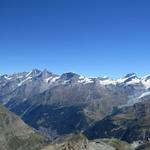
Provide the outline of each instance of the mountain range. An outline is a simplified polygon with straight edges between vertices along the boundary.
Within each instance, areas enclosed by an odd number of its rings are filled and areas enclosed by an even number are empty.
[[[36,130],[45,137],[52,141],[58,137],[62,137],[67,134],[80,133],[78,132],[85,134],[90,140],[94,140],[98,138],[112,138],[112,137],[132,143],[136,141],[148,142],[150,134],[149,131],[150,127],[149,123],[150,119],[149,111],[150,89],[150,75],[139,77],[133,73],[128,74],[121,78],[115,80],[108,77],[85,77],[71,72],[60,75],[55,74],[46,70],[41,71],[37,69],[34,69],[30,72],[15,73],[11,75],[0,75],[0,103],[16,114],[27,124]]]

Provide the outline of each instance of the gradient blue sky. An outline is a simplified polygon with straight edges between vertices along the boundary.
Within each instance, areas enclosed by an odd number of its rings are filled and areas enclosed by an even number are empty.
[[[150,74],[150,2],[149,0],[0,0],[0,73],[11,73],[21,71],[28,71],[34,68],[44,69],[45,68],[59,74],[71,71],[84,75],[93,76],[105,76],[103,75],[111,76],[115,78],[130,72],[134,72],[139,75]]]

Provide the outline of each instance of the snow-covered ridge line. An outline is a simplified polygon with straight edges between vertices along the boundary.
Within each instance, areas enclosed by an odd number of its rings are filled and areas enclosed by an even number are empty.
[[[76,78],[76,81],[77,83],[82,84],[94,83],[95,80],[99,81],[99,84],[104,85],[112,85],[121,84],[123,83],[127,85],[138,84],[143,84],[147,89],[150,88],[150,75],[146,75],[146,76],[140,78],[135,75],[137,74],[132,73],[125,76],[121,78],[115,80],[108,77],[87,77],[80,75],[79,75],[75,73],[71,73],[77,76],[78,80]],[[41,71],[37,69],[33,69],[32,71],[28,72],[21,73],[9,75],[4,75],[0,76],[0,77],[4,76],[5,80],[9,80],[10,81],[15,79],[16,78],[20,79],[21,80],[19,84],[18,84],[19,86],[23,84],[25,82],[32,79],[34,76],[34,78],[42,74],[47,74],[42,78],[44,78],[43,81],[45,81],[47,83],[54,83],[58,81],[58,80],[62,80],[61,78],[61,74],[60,76],[58,75],[52,76],[54,75],[46,70],[42,71]],[[67,83],[67,81],[71,80],[72,80],[72,78],[71,76],[69,80],[67,78],[66,82],[64,81],[64,83]],[[70,74],[68,73],[65,73],[62,75],[66,74]],[[62,79],[64,80],[66,79]]]
[[[6,75],[0,76],[0,88],[2,89],[8,87],[8,89],[16,92],[16,95],[19,91],[23,92],[28,93],[23,99],[33,94],[41,93],[47,90],[54,88],[54,89],[60,86],[60,88],[63,87],[74,87],[74,86],[78,88],[82,87],[89,88],[94,87],[98,91],[100,92],[104,90],[109,91],[115,94],[116,90],[117,91],[119,96],[123,93],[128,100],[127,105],[131,105],[144,99],[148,97],[142,97],[146,95],[142,95],[143,93],[148,94],[145,92],[150,92],[150,75],[145,76],[141,78],[140,78],[134,74],[128,74],[125,76],[119,79],[114,80],[114,79],[107,77],[88,77],[76,74],[71,72],[65,73],[61,75],[57,75],[47,71],[47,70],[42,71],[35,69],[29,72],[25,72],[11,75]],[[126,93],[128,93],[127,97],[126,97]]]

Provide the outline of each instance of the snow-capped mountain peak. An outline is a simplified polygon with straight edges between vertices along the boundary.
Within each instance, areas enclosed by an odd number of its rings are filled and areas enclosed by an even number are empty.
[[[139,79],[135,73],[131,73],[126,75],[122,78],[116,80],[118,81],[116,82],[120,83],[124,83],[128,85],[133,84],[139,84],[140,82],[140,77]]]
[[[150,75],[147,75],[143,77],[142,80],[146,81],[150,80]]]
[[[34,69],[25,76],[27,77],[34,77],[39,76],[42,72],[41,71],[37,69]]]
[[[64,80],[69,80],[73,78],[78,78],[80,76],[78,74],[71,72],[66,73],[62,74],[60,78]]]
[[[147,76],[144,76],[141,80],[146,89],[149,89],[150,87],[150,75],[145,75]]]
[[[126,75],[125,74],[124,78],[136,78],[138,76],[134,73],[130,73]]]
[[[149,75],[142,78],[137,77],[135,74],[129,74],[119,79],[115,80],[108,77],[99,77],[95,78],[83,76],[72,72],[65,73],[61,75],[57,75],[52,73],[45,69],[45,70],[41,71],[37,69],[33,69],[32,71],[28,72],[19,73],[11,75],[6,75],[0,76],[0,89],[1,103],[5,104],[9,103],[13,99],[18,97],[18,100],[23,102],[28,100],[30,97],[41,94],[47,92],[49,96],[49,91],[56,95],[49,98],[48,102],[51,98],[56,100],[51,102],[55,103],[57,100],[56,96],[60,97],[59,101],[69,100],[68,104],[72,98],[75,104],[76,98],[73,97],[79,94],[78,100],[82,101],[83,98],[85,102],[88,98],[88,100],[96,99],[97,102],[101,99],[113,101],[112,103],[119,103],[120,106],[131,105],[139,102],[143,96],[142,94],[148,94],[145,92],[150,92],[150,84]],[[63,95],[67,94],[65,90],[69,91],[67,99],[65,96],[62,100]],[[70,97],[70,94],[73,94],[75,91],[75,94]],[[144,99],[147,99],[147,96],[144,95]],[[16,104],[16,101],[13,102]]]

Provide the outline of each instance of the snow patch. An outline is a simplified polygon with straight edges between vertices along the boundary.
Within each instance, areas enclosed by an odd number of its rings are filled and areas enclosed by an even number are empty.
[[[51,79],[50,82],[52,83],[57,81],[60,77],[55,77]]]
[[[7,80],[11,80],[12,78],[13,77],[5,76],[3,77]]]
[[[146,96],[150,96],[150,92],[146,92],[142,94],[139,98],[140,99]]]
[[[92,83],[95,82],[91,79],[93,78],[83,77],[85,76],[80,76],[78,82],[79,83],[84,83],[85,84]]]
[[[31,75],[32,71],[31,71],[25,76],[28,77]]]
[[[43,80],[46,82],[47,83],[54,77],[49,77]]]
[[[17,76],[18,80],[19,79],[23,78],[22,74],[21,76]]]
[[[150,81],[146,81],[148,82],[142,82],[146,89],[150,88]]]
[[[150,75],[148,75],[142,78],[142,82],[146,89],[150,88]]]
[[[99,80],[100,84],[105,85],[116,85],[118,83],[116,81],[109,78],[107,78],[103,80]]]
[[[122,78],[115,80],[119,83],[123,83],[128,79],[126,78]]]
[[[132,79],[131,81],[127,82],[128,85],[133,84],[139,84],[140,83],[140,79],[136,78]]]
[[[29,77],[19,83],[18,86],[22,86],[20,85],[24,84],[24,82],[25,82],[32,79],[32,77]]]

